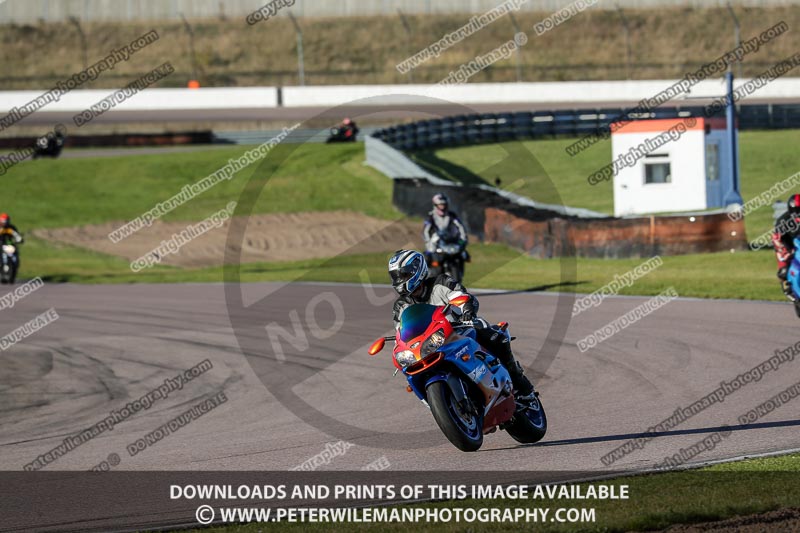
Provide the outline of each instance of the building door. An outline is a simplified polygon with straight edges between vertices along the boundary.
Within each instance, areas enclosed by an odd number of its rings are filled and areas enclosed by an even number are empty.
[[[708,208],[719,207],[723,207],[723,193],[720,177],[720,163],[719,142],[707,142],[705,147],[706,181],[706,200]]]

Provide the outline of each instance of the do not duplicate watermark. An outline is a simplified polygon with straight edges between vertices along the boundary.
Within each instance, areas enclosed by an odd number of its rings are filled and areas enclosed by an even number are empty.
[[[85,125],[139,92],[175,72],[170,62],[166,62],[149,72],[86,109],[72,117],[73,121],[78,127]]]

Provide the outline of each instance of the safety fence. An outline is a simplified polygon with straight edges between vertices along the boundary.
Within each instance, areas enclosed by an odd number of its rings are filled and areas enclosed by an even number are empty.
[[[625,116],[626,108],[589,108],[548,111],[467,114],[420,121],[383,128],[373,133],[375,137],[401,150],[421,150],[431,148],[562,136],[578,136],[607,131],[610,124]],[[800,104],[755,104],[738,106],[738,125],[740,130],[800,128]],[[645,113],[630,113],[630,119],[699,117],[704,116],[704,106],[677,106],[657,108]]]
[[[584,209],[544,204],[484,184],[468,186],[441,179],[417,165],[405,152],[410,150],[561,135],[579,135],[598,131],[626,111],[619,109],[586,109],[566,111],[460,115],[394,126],[377,131],[366,139],[366,163],[393,179],[393,204],[410,216],[425,216],[432,194],[443,191],[447,193],[469,231],[483,241],[504,243],[539,258],[570,256],[617,258],[747,250],[743,220],[732,221],[725,213],[691,213],[683,215],[615,218]],[[742,106],[750,108],[742,113],[752,128],[788,127],[788,123],[799,118],[787,109],[775,110],[778,106]],[[670,118],[702,114],[704,107],[687,108],[660,108],[639,118]],[[800,112],[800,106],[779,106],[785,108],[796,107],[795,113]]]

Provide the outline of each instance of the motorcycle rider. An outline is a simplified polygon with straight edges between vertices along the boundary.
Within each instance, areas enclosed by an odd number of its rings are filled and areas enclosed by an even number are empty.
[[[345,118],[335,127],[331,128],[330,135],[325,143],[348,142],[354,142],[357,140],[357,136],[359,129],[354,121],[349,118]]]
[[[19,249],[18,245],[24,242],[24,239],[17,229],[11,222],[10,216],[6,213],[0,213],[0,245],[12,244],[16,247],[16,251],[12,260],[15,262],[14,273],[11,278],[12,284],[16,275],[19,270],[20,262]]]
[[[777,276],[779,279],[785,295],[792,301],[796,300],[790,284],[787,279],[788,271],[790,265],[793,257],[796,252],[793,241],[796,236],[800,236],[800,194],[794,194],[787,200],[787,211],[776,220],[774,232],[772,236],[772,242],[775,249],[778,266]]]
[[[47,156],[55,158],[59,156],[65,143],[65,132],[66,130],[63,125],[59,124],[54,129],[54,131],[48,133],[44,136],[37,138],[34,148],[33,158],[43,157]]]
[[[343,131],[343,135],[347,140],[355,142],[359,130],[355,122],[349,118],[345,117],[339,127]]]
[[[533,385],[524,374],[521,366],[515,359],[507,336],[492,327],[483,319],[478,317],[479,302],[463,285],[445,274],[427,278],[428,268],[424,256],[419,252],[412,250],[398,250],[389,261],[388,268],[393,287],[400,296],[393,304],[393,319],[396,329],[399,328],[400,316],[407,306],[420,303],[435,305],[446,305],[450,300],[465,294],[470,298],[462,307],[462,321],[474,321],[477,341],[499,359],[508,371],[517,397],[522,400],[532,397],[535,393]]]
[[[2,244],[20,244],[24,242],[24,239],[16,227],[11,222],[10,216],[6,213],[0,213],[0,238],[2,238]]]
[[[438,238],[442,238],[447,242],[456,242],[462,247],[464,260],[468,261],[469,257],[466,251],[466,247],[468,240],[466,229],[456,213],[449,209],[449,199],[444,193],[438,193],[432,197],[433,207],[424,223],[423,236],[426,250],[425,255],[429,258],[436,249]]]

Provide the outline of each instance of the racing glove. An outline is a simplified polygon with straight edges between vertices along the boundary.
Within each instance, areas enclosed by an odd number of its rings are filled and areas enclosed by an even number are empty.
[[[478,300],[473,296],[471,294],[469,300],[463,305],[462,310],[462,317],[461,317],[463,321],[470,321],[474,320],[477,316],[479,305]]]

